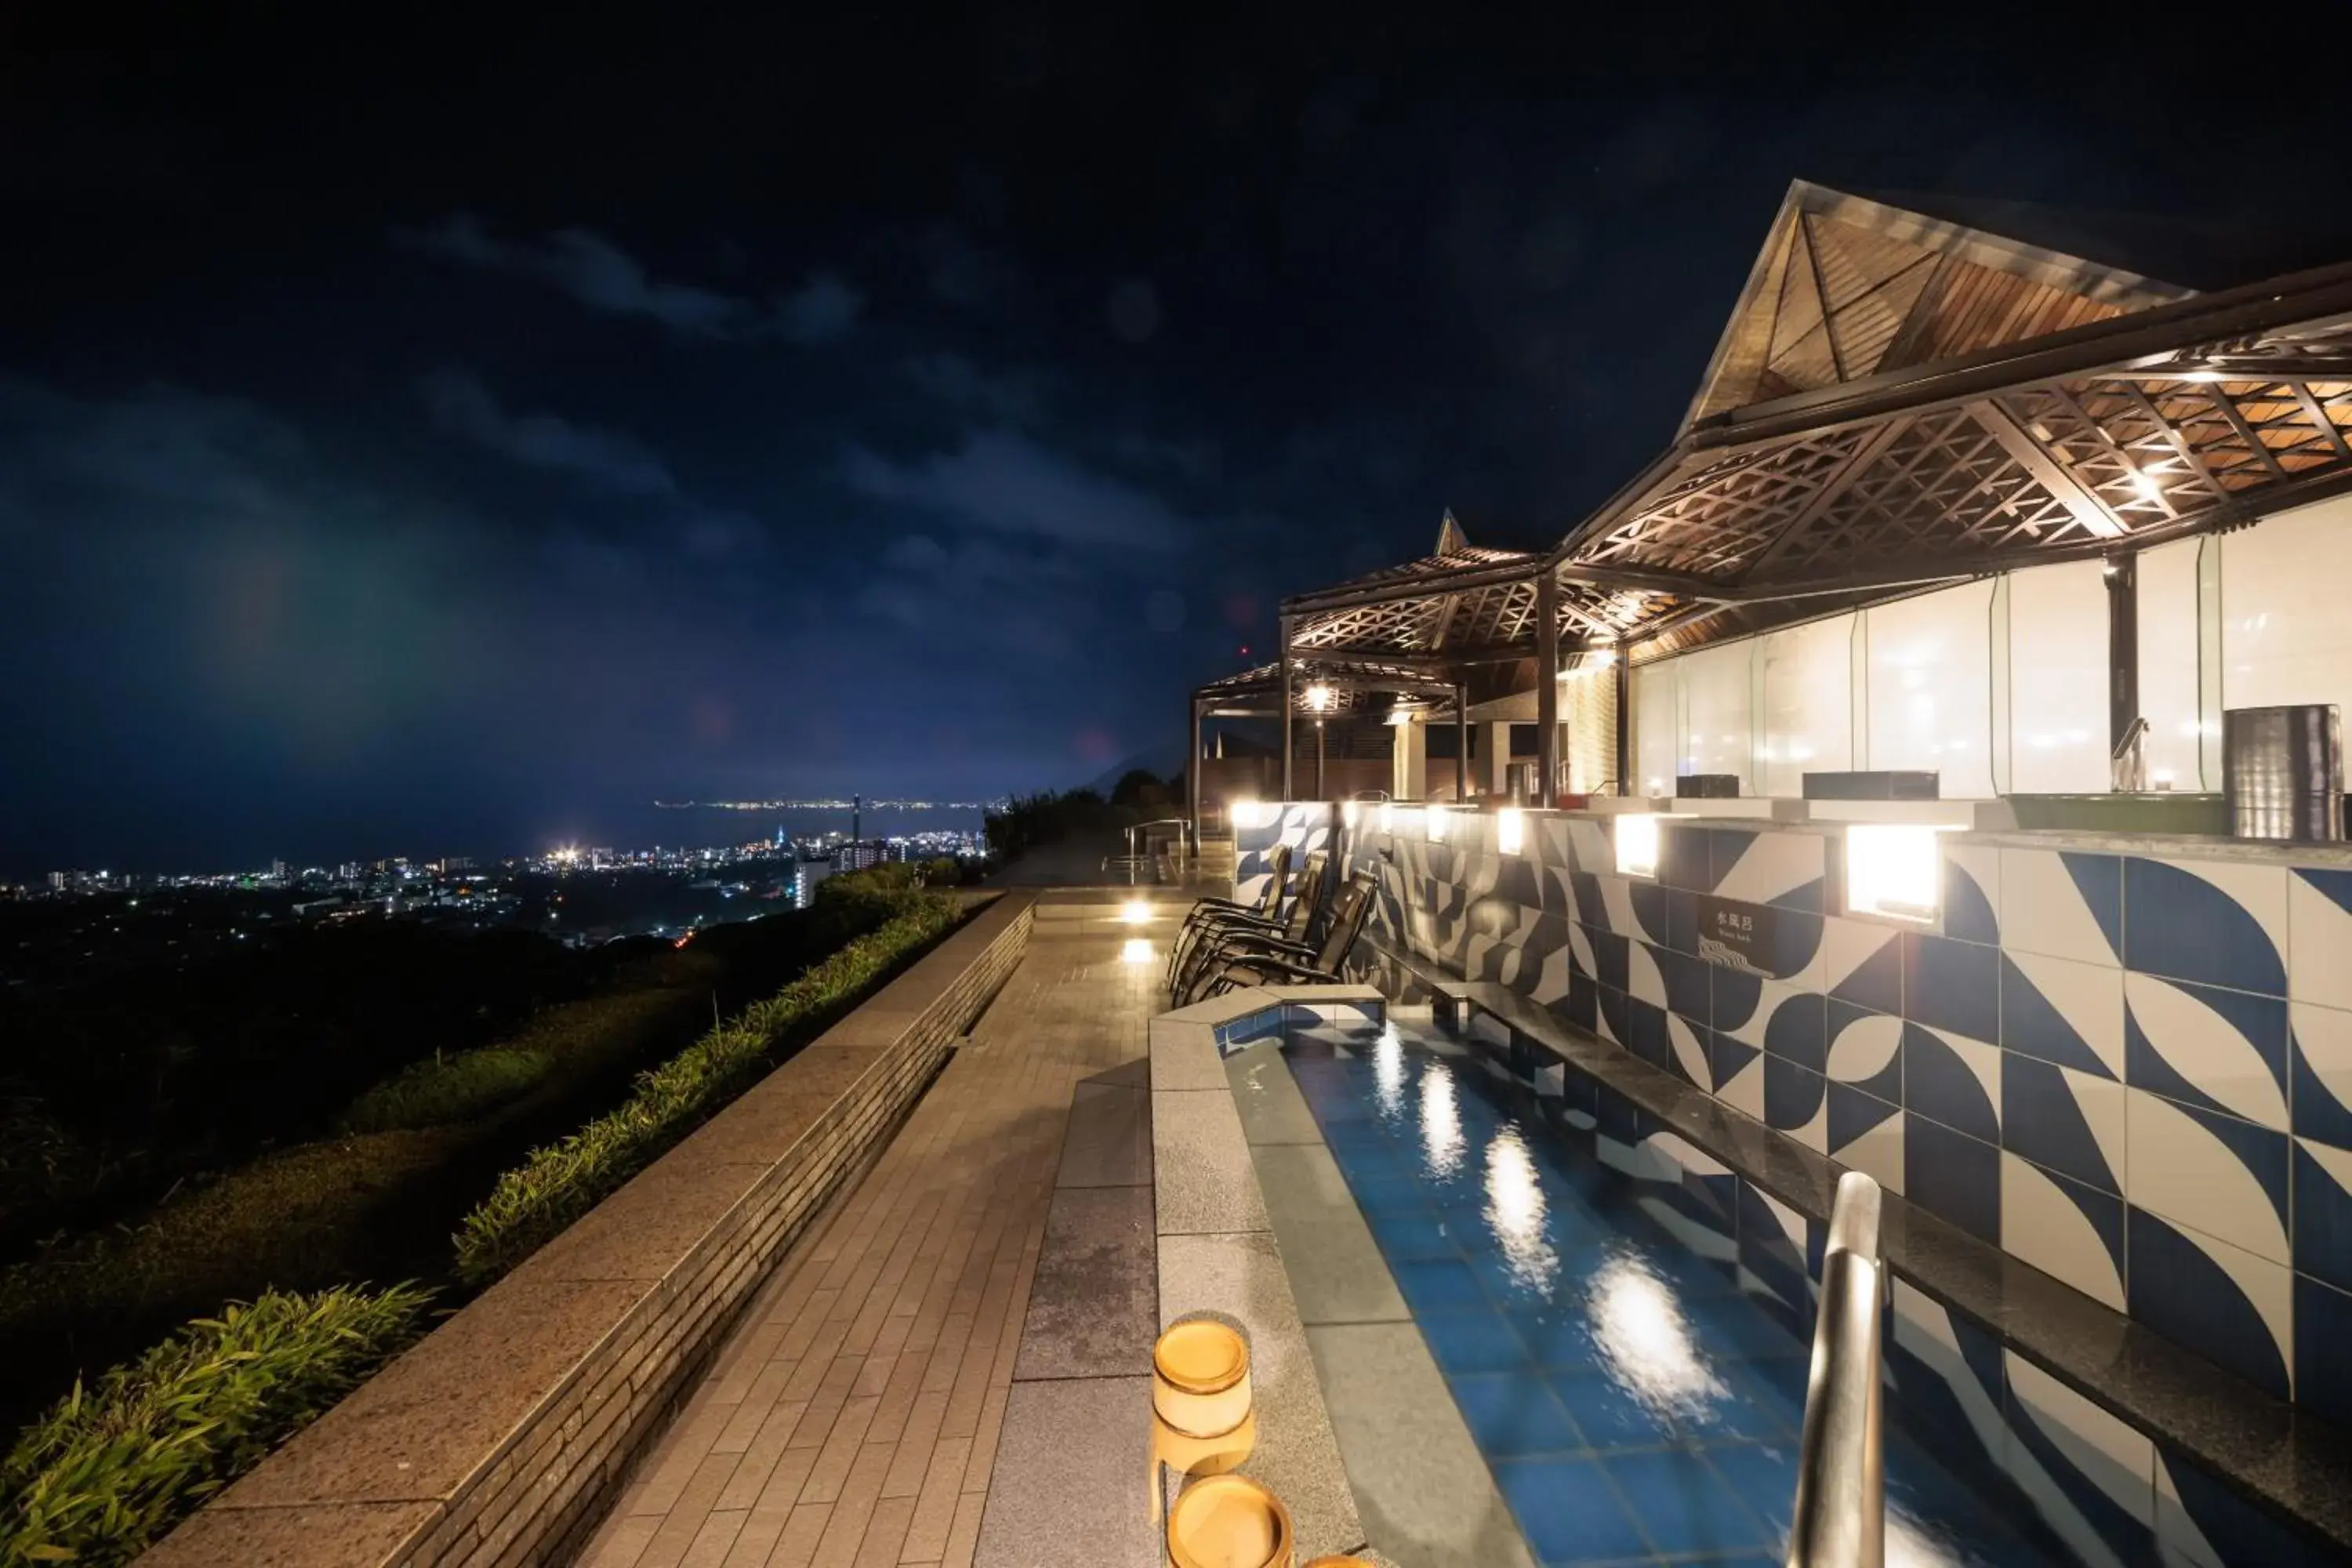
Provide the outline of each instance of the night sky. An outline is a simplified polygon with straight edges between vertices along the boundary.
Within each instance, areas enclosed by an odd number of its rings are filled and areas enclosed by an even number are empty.
[[[1968,199],[2098,209],[2107,233],[2264,238],[2347,204],[2327,136],[2291,126],[2341,98],[2332,36],[2273,37],[2237,71],[2199,34],[1939,7],[1948,32],[1904,26],[1898,6],[1805,16],[1795,8],[1550,7],[1551,22],[1509,30],[1354,5],[1216,23],[1200,9],[972,7],[928,15],[793,6],[499,13],[180,5],[9,8],[0,45],[0,872],[526,849],[656,797],[981,794],[1082,783],[1138,751],[1175,752],[1186,689],[1270,647],[1276,599],[1424,551],[1449,505],[1478,543],[1550,543],[1668,440],[1787,183],[1798,176],[1935,211]],[[2093,258],[2164,270],[2145,251]]]

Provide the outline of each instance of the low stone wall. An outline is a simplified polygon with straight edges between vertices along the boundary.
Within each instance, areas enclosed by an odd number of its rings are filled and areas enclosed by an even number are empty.
[[[212,1502],[140,1561],[155,1568],[467,1568],[571,1562],[635,1457],[688,1391],[733,1317],[845,1177],[898,1121],[1017,963],[1032,927],[1034,894],[1012,892],[989,906],[895,981]]]

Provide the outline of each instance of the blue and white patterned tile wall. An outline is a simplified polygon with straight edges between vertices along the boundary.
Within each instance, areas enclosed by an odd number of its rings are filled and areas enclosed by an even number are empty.
[[[1335,808],[1330,803],[1257,803],[1254,806],[1235,805],[1233,813],[1235,858],[1233,898],[1236,902],[1255,903],[1264,894],[1270,873],[1269,853],[1277,843],[1289,846],[1292,872],[1301,868],[1308,852],[1330,847]]]
[[[2322,1545],[2242,1498],[2195,1459],[2170,1450],[1900,1277],[1894,1279],[1884,1337],[1891,1390],[1913,1429],[1933,1432],[1936,1458],[1990,1496],[1999,1494],[1991,1478],[2005,1478],[2077,1559],[2087,1563],[2176,1563],[2183,1568],[2292,1567],[2333,1560]],[[1475,1011],[1467,1034],[1486,1048],[1489,1066],[1531,1092],[1561,1133],[1653,1194],[1645,1205],[1684,1245],[1732,1271],[1743,1294],[1809,1336],[1816,1309],[1827,1229],[1710,1158],[1612,1089],[1525,1038],[1500,1019]],[[1906,1555],[1890,1539],[1889,1562]]]
[[[2352,1362],[2327,1350],[2352,1340],[2352,872],[2252,860],[2180,860],[1946,838],[1946,915],[1939,933],[1827,914],[1837,840],[1822,830],[1664,825],[1656,879],[1617,877],[1607,818],[1537,815],[1518,855],[1495,852],[1492,818],[1461,813],[1432,844],[1415,822],[1362,834],[1354,854],[1381,879],[1378,921],[1389,935],[1472,979],[1498,981],[2160,1331],[2267,1390],[2352,1426]],[[1764,951],[1744,960],[1702,937],[1701,900],[1710,910],[1770,911]]]

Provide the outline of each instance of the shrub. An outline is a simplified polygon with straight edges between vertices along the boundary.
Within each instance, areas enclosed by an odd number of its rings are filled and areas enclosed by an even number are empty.
[[[343,1119],[347,1129],[357,1133],[446,1125],[478,1120],[521,1096],[544,1079],[554,1066],[552,1057],[542,1051],[492,1046],[414,1064],[360,1095]]]
[[[458,1273],[470,1282],[486,1282],[514,1266],[676,1143],[767,1070],[780,1048],[806,1040],[832,1022],[900,961],[949,929],[961,917],[958,902],[938,894],[909,895],[906,910],[879,929],[847,943],[770,997],[639,1078],[627,1102],[555,1143],[534,1150],[522,1165],[501,1175],[489,1196],[466,1217],[456,1238]]]
[[[405,1284],[378,1292],[345,1288],[307,1295],[273,1292],[184,1327],[133,1362],[108,1370],[93,1388],[80,1385],[23,1433],[0,1469],[0,1564],[66,1562],[94,1566],[127,1562],[162,1536],[174,1522],[322,1412],[417,1335],[429,1293]]]

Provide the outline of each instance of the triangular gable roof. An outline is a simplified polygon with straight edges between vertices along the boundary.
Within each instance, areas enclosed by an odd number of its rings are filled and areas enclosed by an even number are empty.
[[[1449,508],[1444,513],[1436,546],[1433,554],[1442,557],[1462,553],[1470,548],[1466,536]]]
[[[1797,180],[1790,185],[1687,414],[1683,429],[1716,415],[1884,372],[1942,361],[2192,297],[2190,289]]]

